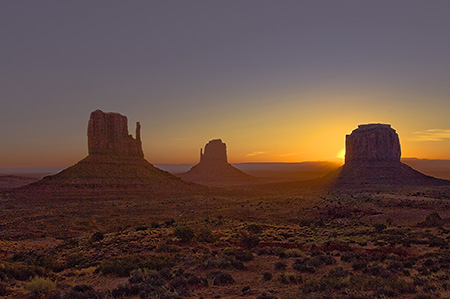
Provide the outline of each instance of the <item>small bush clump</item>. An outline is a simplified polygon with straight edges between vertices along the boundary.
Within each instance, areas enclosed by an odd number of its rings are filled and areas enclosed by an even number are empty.
[[[193,238],[194,238],[195,234],[193,229],[187,226],[177,226],[174,232],[175,236],[181,240],[181,242],[186,243],[190,242]]]
[[[38,277],[29,282],[25,285],[25,289],[29,291],[30,292],[32,296],[39,297],[43,297],[49,295],[52,291],[56,289],[56,284],[52,281],[48,279],[44,278]]]

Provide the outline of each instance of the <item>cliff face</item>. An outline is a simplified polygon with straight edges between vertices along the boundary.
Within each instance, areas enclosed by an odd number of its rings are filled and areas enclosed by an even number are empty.
[[[94,155],[98,154],[103,155],[114,155],[122,157],[144,157],[142,149],[142,144],[140,138],[140,123],[136,123],[136,138],[133,138],[128,132],[127,117],[117,113],[105,113],[99,109],[91,113],[88,125],[88,149],[89,155]]]
[[[364,125],[359,125],[357,129],[353,130],[351,134],[346,136],[346,150],[345,163],[362,162],[400,162],[401,152],[399,138],[395,130],[391,128],[391,126],[387,124],[368,124]]]

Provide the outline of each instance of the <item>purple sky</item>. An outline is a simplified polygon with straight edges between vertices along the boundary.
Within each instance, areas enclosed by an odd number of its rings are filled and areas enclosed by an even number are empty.
[[[333,158],[343,147],[345,135],[362,122],[390,122],[402,138],[403,152],[408,156],[439,158],[450,158],[450,40],[450,1],[344,1],[271,1],[255,0],[237,1],[13,1],[0,2],[0,103],[0,167],[29,166],[68,166],[87,155],[86,127],[90,112],[96,109],[119,112],[129,117],[130,133],[134,131],[133,121],[141,120],[145,155],[153,163],[195,163],[200,149],[210,139],[221,138],[227,143],[230,162],[323,160]]]

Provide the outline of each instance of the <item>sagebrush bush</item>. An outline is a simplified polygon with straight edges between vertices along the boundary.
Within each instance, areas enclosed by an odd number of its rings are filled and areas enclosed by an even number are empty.
[[[98,271],[104,274],[113,274],[121,277],[125,277],[129,276],[131,271],[139,269],[160,270],[165,267],[171,267],[172,263],[166,259],[157,256],[149,255],[125,255],[102,261],[98,268]]]
[[[56,284],[52,281],[48,279],[44,278],[38,277],[27,283],[26,282],[25,289],[28,290],[31,294],[33,296],[40,297],[45,296],[49,294],[54,290],[56,289]]]
[[[174,232],[175,236],[181,240],[181,242],[185,243],[189,242],[194,238],[195,234],[194,230],[191,228],[187,226],[179,226],[175,228]]]

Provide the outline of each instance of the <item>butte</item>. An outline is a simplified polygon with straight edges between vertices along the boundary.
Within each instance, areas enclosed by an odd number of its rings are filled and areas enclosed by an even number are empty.
[[[227,160],[227,155],[226,144],[220,139],[215,139],[210,141],[206,144],[203,153],[203,149],[200,150],[200,162],[191,168],[188,172],[180,174],[179,177],[186,181],[209,185],[232,184],[243,184],[255,182],[257,179],[245,173],[229,164]]]
[[[401,149],[398,135],[394,129],[388,124],[376,124],[361,124],[352,133],[346,136],[346,145],[345,164],[340,168],[324,177],[323,179],[332,182],[333,187],[359,187],[379,185],[395,185],[400,186],[405,185],[449,185],[450,181],[435,178],[421,173],[408,166],[400,161],[401,155]]]
[[[88,125],[88,156],[77,163],[55,175],[48,176],[39,181],[18,189],[16,191],[31,195],[50,195],[54,197],[64,197],[71,198],[75,197],[143,195],[166,195],[204,190],[204,187],[185,182],[171,174],[155,167],[144,159],[140,134],[141,127],[139,121],[136,125],[136,138],[128,133],[127,117],[117,113],[107,113],[97,110],[91,113]]]

